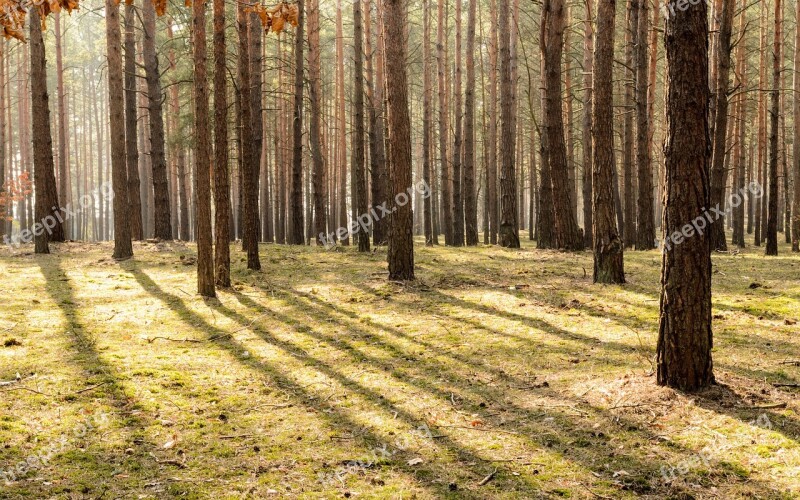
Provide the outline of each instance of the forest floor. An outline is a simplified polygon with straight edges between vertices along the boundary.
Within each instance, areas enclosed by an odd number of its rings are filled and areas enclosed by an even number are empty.
[[[262,272],[249,272],[239,247],[234,249],[234,287],[207,301],[195,294],[194,246],[177,243],[135,244],[135,260],[118,263],[111,259],[111,244],[53,244],[54,255],[0,253],[0,472],[0,498],[422,498],[800,498],[800,400],[797,388],[773,386],[800,382],[800,257],[782,245],[780,258],[764,258],[759,248],[714,256],[714,363],[718,386],[695,395],[657,387],[653,373],[658,326],[660,255],[657,251],[626,253],[626,286],[592,285],[592,254],[539,251],[527,240],[523,249],[416,247],[417,283],[388,283],[384,249],[371,254],[262,244]]]

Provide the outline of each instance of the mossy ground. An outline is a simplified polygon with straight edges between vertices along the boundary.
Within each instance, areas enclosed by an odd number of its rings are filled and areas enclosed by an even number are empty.
[[[800,383],[800,347],[800,258],[783,245],[780,258],[763,258],[760,249],[714,256],[714,363],[719,386],[695,395],[657,387],[652,374],[657,331],[660,255],[657,251],[626,254],[627,286],[598,286],[591,283],[592,254],[540,251],[527,241],[519,252],[496,248],[426,248],[416,242],[417,283],[388,283],[384,254],[268,245],[261,246],[262,272],[246,271],[243,254],[234,247],[233,289],[220,292],[218,300],[202,300],[195,292],[194,246],[179,244],[135,244],[135,260],[113,262],[110,244],[61,244],[48,256],[0,254],[0,380],[10,383],[0,386],[0,471],[36,456],[53,456],[0,486],[0,498],[262,498],[270,496],[313,498],[637,498],[800,498],[800,426],[798,388],[775,388],[772,383]]]

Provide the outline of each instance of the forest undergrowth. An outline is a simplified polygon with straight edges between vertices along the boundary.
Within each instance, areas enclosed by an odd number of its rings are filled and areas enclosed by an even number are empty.
[[[416,241],[416,283],[388,283],[384,249],[360,255],[354,249],[261,245],[262,272],[248,271],[240,245],[232,246],[233,287],[206,301],[196,295],[195,246],[179,243],[135,243],[135,259],[117,263],[110,258],[112,244],[53,243],[53,255],[0,251],[0,274],[5,297],[0,313],[0,498],[562,498],[800,498],[800,334],[800,257],[782,245],[780,257],[767,259],[759,248],[713,255],[714,359],[717,386],[693,395],[655,386],[654,370],[658,321],[661,256],[658,251],[626,253],[627,285],[592,285],[592,254],[542,251],[525,241],[522,249],[425,247]]]

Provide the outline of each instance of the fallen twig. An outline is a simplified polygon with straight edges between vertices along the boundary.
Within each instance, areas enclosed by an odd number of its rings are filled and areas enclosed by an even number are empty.
[[[784,408],[787,406],[787,402],[781,402],[779,403],[773,403],[761,405],[745,406],[739,406],[736,408],[749,409],[773,409]]]
[[[796,366],[800,366],[800,360],[786,360],[788,361],[783,361],[777,364],[784,365],[789,365]]]
[[[485,485],[491,481],[495,477],[498,470],[496,467],[495,470],[481,480],[478,484],[478,486],[482,486]]]
[[[84,389],[77,391],[71,394],[81,394],[87,392],[105,385],[109,384],[111,382],[106,381]]]
[[[159,336],[146,338],[144,339],[149,343],[153,343],[154,341],[159,339],[173,342],[196,343],[200,343],[205,342],[202,340],[185,338],[183,339],[178,339],[167,337]]]
[[[777,388],[784,388],[788,387],[789,388],[795,388],[800,387],[800,384],[794,383],[773,383],[772,385]]]
[[[512,431],[495,428],[471,427],[467,426],[453,425],[441,425],[441,424],[436,427],[451,428],[457,428],[469,430],[489,432],[497,432],[515,435],[519,435],[519,433]]]

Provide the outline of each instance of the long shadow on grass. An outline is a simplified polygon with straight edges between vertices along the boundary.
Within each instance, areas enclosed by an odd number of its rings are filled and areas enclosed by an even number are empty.
[[[166,305],[185,321],[204,329],[213,336],[215,344],[236,354],[239,362],[264,373],[276,381],[277,385],[293,393],[299,404],[308,406],[304,403],[314,397],[312,393],[284,374],[281,368],[252,357],[243,360],[238,354],[247,349],[227,332],[210,324],[201,316],[187,308],[180,298],[162,290],[147,274],[136,268],[128,269],[143,289]],[[391,414],[395,413],[406,425],[413,429],[424,423],[408,412],[384,400],[377,394],[364,388],[308,354],[296,345],[278,339],[271,335],[258,332],[266,341],[310,368],[314,369],[339,382],[344,386],[364,396],[376,405]],[[437,436],[436,443],[458,457],[462,464],[474,464],[463,468],[466,472],[459,470],[451,471],[459,476],[461,484],[474,482],[482,477],[489,471],[488,467],[476,467],[481,459],[468,450],[461,447],[446,436]],[[410,467],[401,462],[394,464],[393,468],[408,476],[423,488],[436,490],[442,496],[450,495],[448,485],[438,483],[431,485],[417,480],[415,476],[430,477],[440,473],[427,464]],[[340,410],[331,407],[329,411],[319,412],[319,417],[327,420],[332,428],[347,432],[362,428],[361,424],[353,420]],[[214,309],[235,320],[245,327],[252,326],[253,320],[220,305],[214,305]],[[382,436],[368,429],[362,436],[365,450],[370,449],[370,444],[392,442],[393,438]],[[493,488],[499,488],[504,484],[509,485],[511,480],[500,477]],[[461,496],[470,497],[474,495],[461,490]],[[533,489],[534,485],[528,482],[527,487]],[[483,498],[482,495],[475,494],[474,498]]]
[[[423,377],[416,377],[399,369],[398,365],[403,363],[404,352],[386,344],[386,339],[366,331],[351,321],[346,322],[330,317],[330,308],[319,308],[310,302],[304,302],[295,306],[298,316],[311,314],[314,324],[324,321],[339,325],[357,338],[368,338],[394,356],[392,364],[364,353],[347,341],[314,331],[309,324],[304,325],[303,332],[322,342],[351,354],[354,362],[365,361],[391,372],[393,377],[434,395],[444,402],[451,391],[444,391],[426,381],[442,377],[448,371],[446,365],[424,361],[413,365],[421,370]],[[593,421],[588,418],[582,421],[558,410],[549,412],[554,423],[549,426],[543,422],[536,426],[516,424],[514,428],[520,435],[535,441],[539,449],[558,453],[566,460],[575,462],[590,470],[597,469],[596,473],[603,473],[597,461],[603,462],[603,456],[590,456],[586,449],[590,448],[603,455],[609,442],[608,438],[590,431]],[[507,393],[488,387],[482,392],[461,379],[458,387],[463,395],[470,394],[472,400],[503,401],[499,406],[518,415],[514,422],[523,421],[527,422],[540,416],[507,400]],[[577,410],[588,417],[601,418],[608,422],[609,426],[619,425],[628,440],[637,441],[654,441],[658,437],[646,431],[637,429],[635,423],[589,405],[588,411]],[[616,454],[617,458],[626,462],[620,466],[633,470],[640,469],[645,478],[659,474],[654,470],[641,467],[645,464],[660,466],[644,454]],[[264,312],[264,308],[245,296],[238,295],[239,300],[247,307],[255,311]],[[648,491],[647,480],[643,483],[635,480],[626,487],[642,493]],[[269,312],[272,316],[287,324],[297,324],[296,317]],[[548,389],[542,389],[542,393],[552,398],[564,400],[564,396]],[[364,388],[350,386],[378,404],[385,402],[376,400]],[[297,296],[299,292],[283,291],[288,297]],[[695,453],[690,450],[683,450],[689,457]],[[238,314],[227,312],[234,320]],[[570,401],[575,407],[582,402]],[[242,323],[246,318],[240,317],[237,321]],[[480,411],[476,405],[471,411]],[[302,298],[308,294],[299,294]]]
[[[102,359],[98,351],[94,340],[79,319],[79,310],[70,279],[61,267],[60,256],[39,256],[35,259],[45,280],[45,288],[47,292],[60,309],[66,322],[65,334],[73,340],[75,362],[81,366],[91,377],[86,380],[87,388],[94,388],[84,394],[76,394],[69,397],[89,400],[106,399],[119,416],[119,421],[129,430],[131,441],[141,444],[139,448],[155,449],[156,445],[147,442],[144,430],[146,426],[141,416],[137,416],[136,410],[140,410],[119,380],[114,367]],[[104,457],[96,464],[105,464],[104,468],[90,470],[83,468],[81,474],[93,475],[92,487],[103,491],[99,496],[104,496],[106,489],[100,486],[111,482],[114,469],[146,471],[147,477],[153,479],[158,477],[159,467],[151,457],[144,453],[126,454],[123,449]],[[117,476],[115,482],[124,484],[129,483],[122,488],[131,491],[141,487],[137,482],[142,476],[129,479]]]

